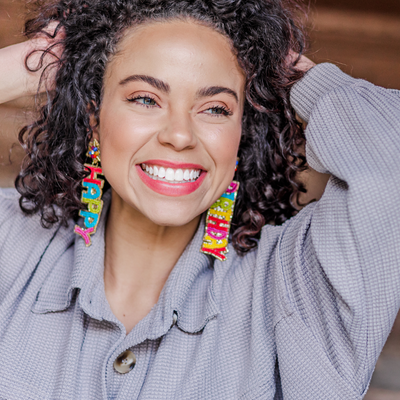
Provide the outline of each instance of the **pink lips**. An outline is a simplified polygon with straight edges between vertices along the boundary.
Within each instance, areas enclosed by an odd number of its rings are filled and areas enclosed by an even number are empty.
[[[148,160],[143,163],[149,165],[159,165],[168,168],[179,169],[190,169],[201,170],[201,174],[197,180],[193,182],[175,183],[170,183],[166,181],[156,180],[149,177],[142,169],[141,164],[136,165],[137,172],[142,181],[152,190],[160,194],[173,197],[185,196],[197,190],[201,185],[207,173],[204,171],[202,166],[194,164],[175,163],[167,161],[155,160]]]

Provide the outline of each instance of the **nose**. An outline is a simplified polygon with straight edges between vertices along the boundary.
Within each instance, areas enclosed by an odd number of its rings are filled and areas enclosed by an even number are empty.
[[[160,131],[158,135],[158,139],[161,144],[172,148],[176,151],[181,151],[187,149],[195,148],[197,142],[197,138],[194,132],[190,114],[186,111],[183,110],[179,112],[171,112],[163,130]]]

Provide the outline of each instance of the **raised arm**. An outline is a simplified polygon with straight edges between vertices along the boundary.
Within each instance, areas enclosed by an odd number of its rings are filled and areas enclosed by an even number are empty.
[[[45,34],[22,43],[6,47],[0,50],[0,104],[8,102],[29,95],[35,95],[38,91],[42,92],[52,87],[52,81],[56,68],[48,68],[48,78],[40,83],[41,74],[47,66],[57,61],[63,47],[59,43],[62,38],[61,30],[54,38]],[[46,31],[53,35],[58,22],[52,22]],[[47,49],[52,45],[51,52],[44,54],[43,50]],[[30,56],[26,64],[27,55],[31,55]]]
[[[287,223],[280,245],[280,273],[286,295],[281,298],[286,314],[277,327],[277,342],[279,365],[289,364],[298,371],[295,380],[283,382],[283,390],[290,399],[290,393],[297,389],[298,398],[302,398],[302,387],[306,392],[322,375],[321,390],[325,397],[315,397],[309,393],[307,398],[361,398],[367,387],[377,359],[391,328],[400,305],[400,215],[398,211],[400,194],[400,92],[377,87],[365,81],[351,78],[331,64],[322,64],[312,68],[292,90],[291,96],[292,104],[299,116],[308,123],[306,131],[306,157],[311,167],[320,172],[332,175],[320,201],[305,208],[298,216]],[[293,334],[293,345],[304,350],[304,357],[292,358],[293,351],[289,342],[281,339],[289,329]],[[319,376],[313,377],[308,367],[312,363]],[[294,339],[299,333],[302,343]]]

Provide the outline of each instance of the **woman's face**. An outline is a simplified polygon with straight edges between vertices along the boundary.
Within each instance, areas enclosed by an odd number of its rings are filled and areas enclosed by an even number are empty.
[[[158,225],[171,226],[181,226],[191,221],[208,208],[227,188],[233,178],[237,153],[241,135],[241,123],[243,111],[245,78],[226,38],[210,28],[191,22],[174,20],[170,22],[158,22],[141,26],[131,31],[120,41],[118,53],[108,65],[104,80],[104,93],[97,134],[100,142],[102,165],[105,176],[113,188],[113,196],[117,195],[127,204]]]

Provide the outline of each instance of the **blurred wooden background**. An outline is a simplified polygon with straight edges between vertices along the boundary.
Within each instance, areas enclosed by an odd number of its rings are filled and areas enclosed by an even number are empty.
[[[311,34],[311,44],[310,55],[316,62],[329,61],[335,63],[352,76],[366,79],[380,86],[400,89],[400,0],[317,0],[311,15],[314,21],[314,25]]]
[[[380,86],[400,89],[400,0],[312,0],[309,23],[310,29],[310,48],[308,52],[309,57],[318,62],[330,61],[335,63],[346,72],[355,77],[366,79]],[[0,186],[12,186],[23,155],[18,145],[11,147],[15,143],[18,130],[29,117],[29,100],[22,100],[0,106]],[[379,360],[371,383],[371,387],[365,399],[370,400],[400,400],[400,318],[398,318]],[[25,12],[25,0],[0,0],[0,48],[23,40],[21,34]]]

